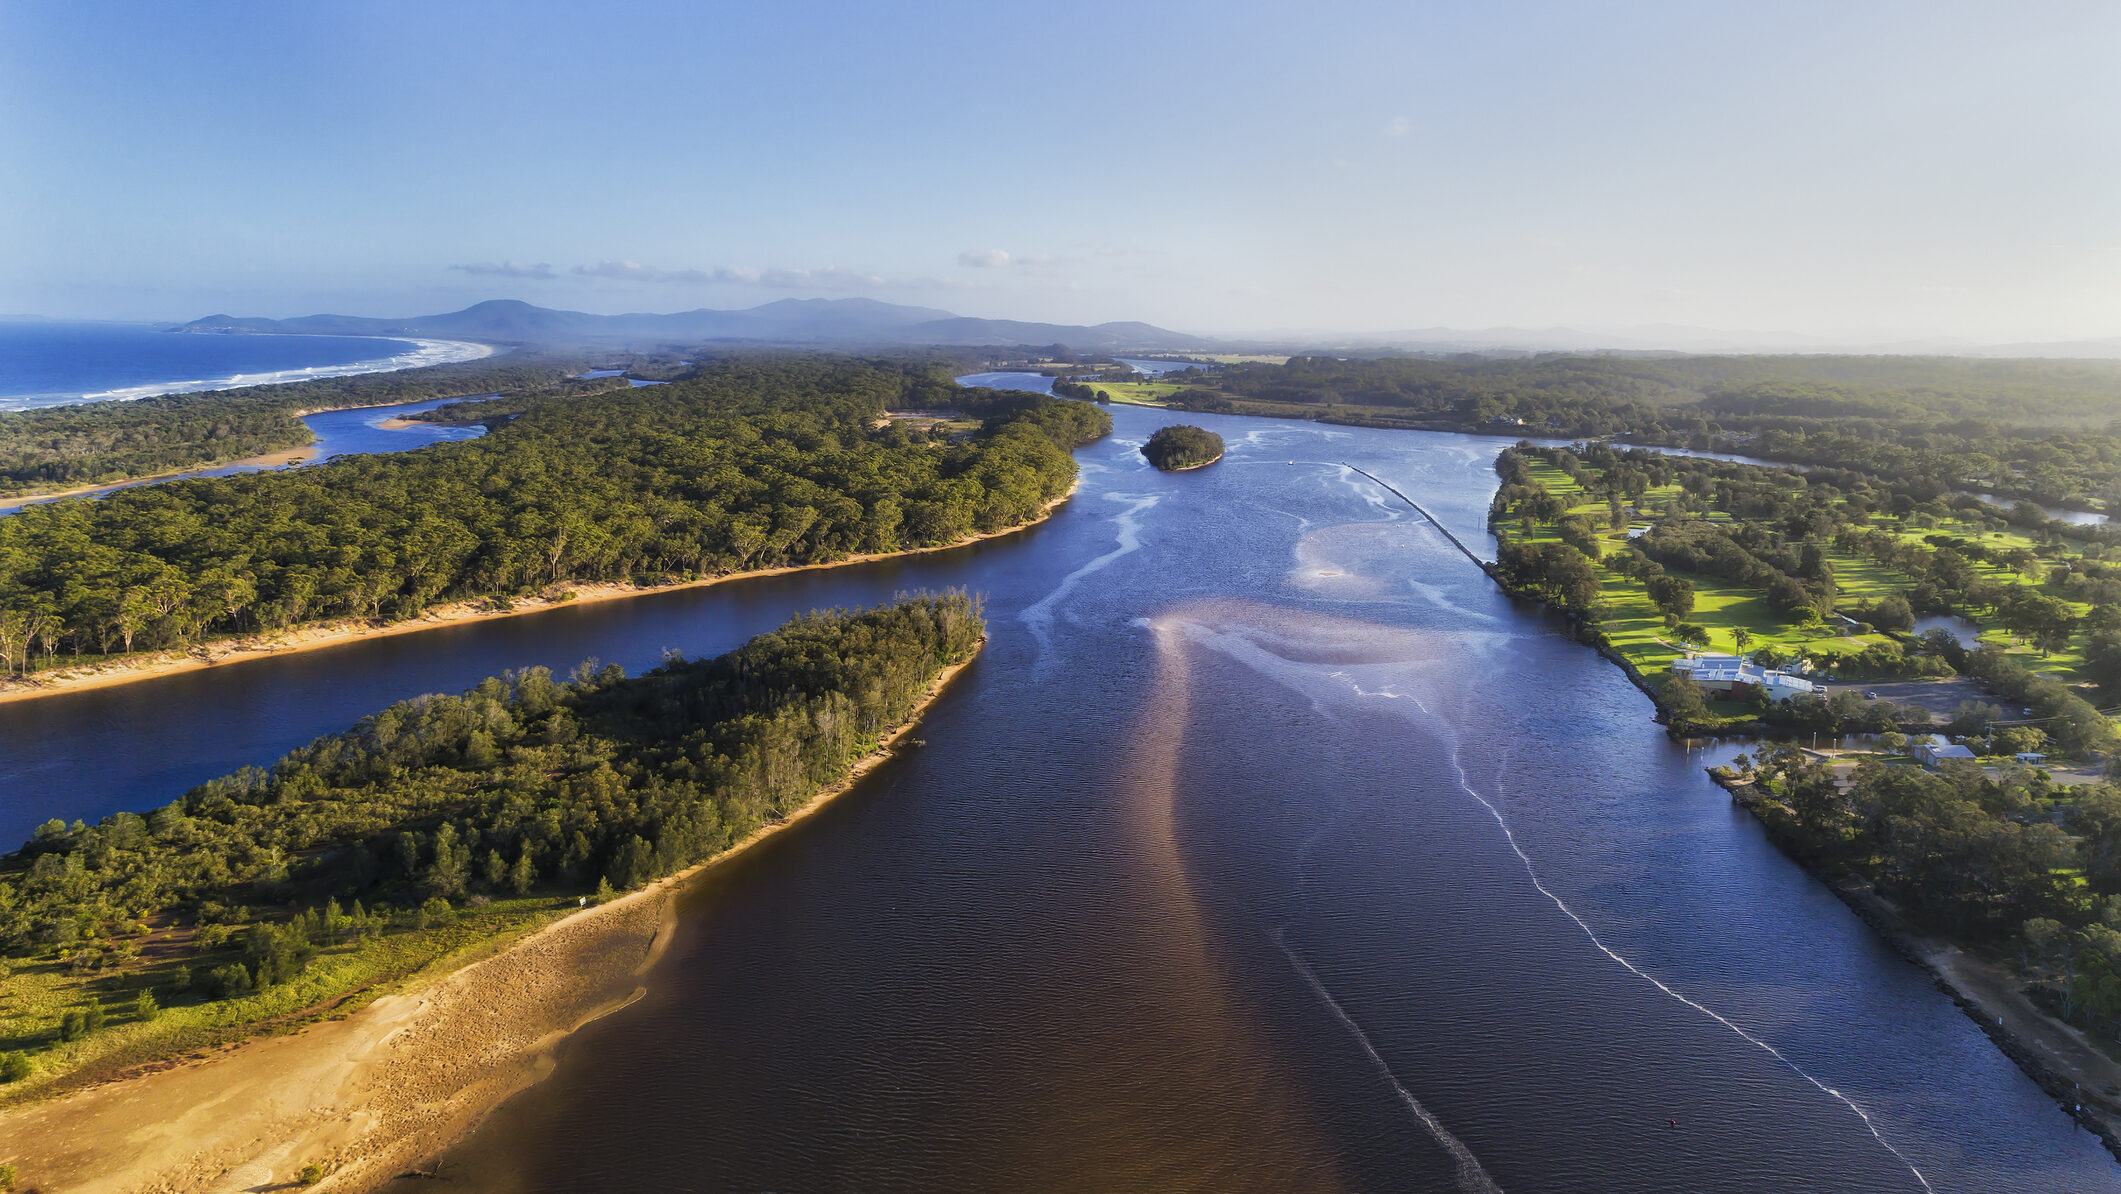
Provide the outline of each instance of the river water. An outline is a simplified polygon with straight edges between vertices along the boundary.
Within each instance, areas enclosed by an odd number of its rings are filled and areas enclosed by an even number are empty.
[[[394,427],[385,425],[409,415],[452,403],[497,395],[435,399],[385,406],[332,410],[306,415],[301,419],[315,437],[312,455],[301,464],[319,464],[347,455],[401,452],[431,444],[475,438],[485,433],[484,425],[458,426],[417,421]],[[85,495],[98,497],[125,489],[196,477],[218,477],[290,466],[278,463],[279,454],[267,454],[272,457],[265,465],[237,464],[114,484],[90,491]],[[59,499],[47,497],[0,497],[0,517],[25,507]],[[286,455],[289,460],[307,449],[290,449]]]
[[[599,656],[639,669],[665,649],[718,652],[806,607],[874,603],[906,589],[964,586],[986,597],[992,639],[902,754],[825,811],[697,882],[644,998],[563,1043],[552,1075],[508,1103],[442,1169],[454,1186],[490,1191],[782,1190],[2121,1191],[2121,1168],[2032,1086],[1948,1000],[1792,863],[1700,773],[1706,758],[1667,741],[1621,673],[1506,596],[1405,506],[1342,465],[1348,461],[1408,492],[1477,548],[1494,482],[1492,440],[1186,414],[1226,438],[1224,461],[1188,474],[1158,474],[1137,453],[1166,412],[1116,407],[1114,437],[1082,450],[1083,490],[1045,526],[960,551],[504,619],[12,706],[0,713],[0,831],[160,802],[200,778],[259,760],[412,692],[459,688],[502,668]]]

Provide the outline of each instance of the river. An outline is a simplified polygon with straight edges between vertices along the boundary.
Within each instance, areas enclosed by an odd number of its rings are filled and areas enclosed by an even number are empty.
[[[824,812],[697,882],[641,1000],[566,1041],[550,1077],[504,1106],[442,1169],[456,1186],[490,1191],[792,1190],[2121,1191],[2121,1168],[2030,1084],[1944,996],[1767,841],[1700,772],[1708,758],[1667,741],[1626,679],[1540,612],[1512,602],[1403,504],[1343,466],[1351,462],[1410,494],[1480,549],[1494,440],[1189,414],[1229,445],[1213,468],[1161,475],[1137,451],[1166,412],[1114,407],[1115,436],[1081,451],[1083,490],[1050,522],[1021,535],[937,555],[643,597],[267,659],[9,707],[0,721],[0,831],[162,802],[195,780],[271,756],[403,695],[463,687],[500,668],[600,656],[638,670],[667,648],[718,652],[806,607],[872,603],[909,589],[963,586],[986,596],[991,645],[928,715],[924,739]]]
[[[315,437],[312,446],[267,454],[265,464],[236,464],[111,484],[75,496],[102,496],[125,489],[196,477],[217,477],[266,470],[283,458],[316,465],[346,455],[400,452],[436,443],[475,438],[485,433],[482,425],[459,426],[415,421],[392,427],[388,423],[448,404],[497,395],[434,399],[379,407],[360,407],[319,412],[301,417]],[[0,517],[25,507],[58,499],[48,496],[0,497]]]

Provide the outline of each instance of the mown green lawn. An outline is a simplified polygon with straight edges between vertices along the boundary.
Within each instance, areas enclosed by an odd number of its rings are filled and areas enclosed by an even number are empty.
[[[1143,382],[1090,382],[1095,389],[1109,396],[1114,403],[1159,407],[1167,405],[1165,401],[1174,393],[1187,387],[1175,383]]]
[[[1807,631],[1789,622],[1768,605],[1763,594],[1707,575],[1676,571],[1695,585],[1696,608],[1689,620],[1709,631],[1712,651],[1736,651],[1733,632],[1741,627],[1752,634],[1748,652],[1771,644],[1816,653],[1851,654],[1890,637],[1882,634],[1844,636],[1830,628]],[[1671,639],[1665,621],[1641,585],[1601,564],[1599,569],[1606,612],[1599,625],[1616,649],[1648,676],[1660,675],[1689,649]],[[1848,602],[1879,598],[1905,587],[1884,570],[1851,557],[1836,556],[1837,579],[1845,559],[1851,569]],[[1566,498],[1582,495],[1583,489],[1558,468],[1536,461],[1530,465],[1531,476],[1551,492]],[[1652,489],[1635,505],[1646,512],[1659,511],[1681,491],[1674,485]],[[1610,512],[1604,502],[1588,501],[1575,504],[1570,510],[1603,522]],[[1530,542],[1558,542],[1553,524],[1536,524]],[[1608,554],[1625,548],[1626,532],[1612,531],[1603,536]],[[1513,538],[1524,538],[1513,522],[1509,528]],[[1709,517],[1726,519],[1719,511]]]

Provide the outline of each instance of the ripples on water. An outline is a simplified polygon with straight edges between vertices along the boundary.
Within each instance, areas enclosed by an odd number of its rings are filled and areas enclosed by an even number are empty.
[[[443,1167],[452,1184],[490,1190],[1912,1190],[1990,1190],[2121,1190],[2116,1168],[1940,994],[1792,864],[1648,720],[1648,706],[1615,670],[1503,596],[1433,531],[1338,463],[1347,459],[1403,488],[1475,544],[1494,483],[1486,441],[1187,416],[1223,434],[1231,452],[1218,468],[1169,477],[1146,468],[1132,446],[1169,417],[1116,408],[1119,436],[1084,451],[1084,490],[1053,522],[1022,537],[916,561],[648,598],[362,645],[362,651],[242,665],[172,701],[147,684],[102,695],[99,716],[130,725],[158,710],[205,741],[245,702],[282,701],[246,756],[419,688],[460,687],[497,667],[598,655],[639,667],[665,646],[718,650],[802,607],[879,601],[896,589],[963,583],[988,596],[992,643],[929,716],[926,740],[821,814],[696,883],[645,999],[569,1040],[550,1079],[515,1099]],[[55,801],[85,778],[104,804],[148,805],[154,767],[96,755],[97,731],[59,724],[58,774],[27,781]]]

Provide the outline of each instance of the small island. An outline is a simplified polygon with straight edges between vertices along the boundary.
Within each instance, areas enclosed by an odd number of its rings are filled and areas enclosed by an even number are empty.
[[[1220,459],[1224,453],[1224,443],[1218,434],[1190,425],[1172,425],[1156,431],[1141,449],[1143,455],[1157,468],[1164,471],[1181,471],[1203,467]]]

